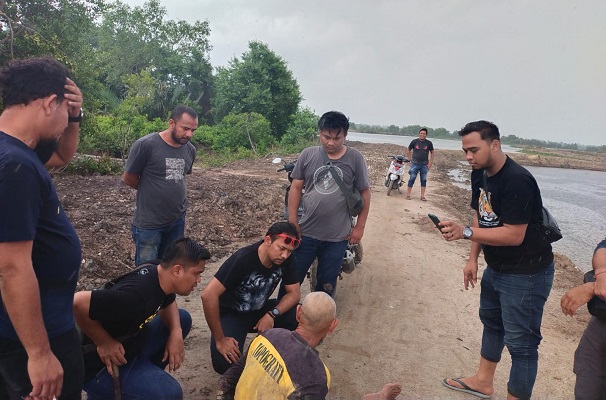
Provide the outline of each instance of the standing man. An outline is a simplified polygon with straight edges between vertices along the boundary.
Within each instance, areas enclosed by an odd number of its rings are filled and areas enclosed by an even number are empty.
[[[69,72],[64,65],[51,57],[12,61],[0,71],[0,87],[4,109],[0,119],[0,228],[0,365],[0,398],[25,398],[29,396],[39,399],[80,399],[83,373],[83,365],[78,333],[75,327],[72,306],[81,258],[81,248],[79,238],[60,204],[53,182],[43,163],[54,158],[53,165],[67,163],[73,156],[76,147],[83,99],[80,90],[69,77]],[[51,148],[42,162],[34,150],[38,146]],[[72,152],[59,145],[63,161],[56,154],[57,143],[72,142]]]
[[[190,107],[180,105],[175,108],[170,116],[168,129],[147,135],[137,140],[131,147],[122,180],[127,185],[137,190],[136,207],[132,227],[132,236],[136,246],[135,264],[139,265],[147,261],[161,259],[166,248],[176,240],[184,236],[187,191],[186,174],[191,174],[197,151],[190,140],[198,126],[197,113]]]
[[[220,378],[218,400],[249,399],[267,399],[276,400],[299,399],[324,400],[327,396],[331,380],[329,370],[320,358],[316,347],[337,327],[336,305],[332,297],[323,292],[312,292],[305,297],[303,304],[297,306],[296,316],[298,325],[295,331],[276,328],[262,333],[253,340],[246,354]],[[364,395],[361,400],[394,400],[402,390],[398,383],[391,383],[384,386],[380,392]]]
[[[420,172],[421,194],[421,200],[426,202],[425,193],[427,182],[427,175],[433,161],[434,155],[434,148],[432,142],[426,139],[428,131],[426,127],[419,130],[419,138],[412,140],[407,149],[407,155],[411,162],[411,166],[409,170],[410,178],[408,182],[406,199],[411,200],[411,191],[418,173]]]
[[[472,241],[469,259],[463,271],[465,289],[477,283],[478,261],[479,252],[483,250],[487,267],[482,275],[479,313],[483,328],[480,364],[477,373],[470,377],[455,379],[444,379],[442,384],[451,389],[468,393],[487,399],[494,393],[493,378],[505,344],[508,348],[512,361],[507,390],[509,399],[530,399],[536,377],[538,364],[538,347],[542,338],[540,330],[544,305],[550,292],[554,276],[554,260],[551,244],[539,228],[542,221],[542,201],[539,188],[533,176],[502,152],[498,127],[487,121],[469,122],[459,133],[462,138],[462,147],[473,170],[471,175],[472,189],[471,207],[475,210],[473,226],[462,226],[450,221],[440,222],[442,235],[448,241],[464,239]]]
[[[310,147],[303,150],[291,175],[293,179],[288,200],[289,221],[295,225],[302,234],[302,245],[296,250],[296,262],[300,284],[302,283],[314,259],[318,259],[316,291],[323,291],[332,296],[336,287],[337,280],[348,243],[357,244],[362,238],[369,210],[371,194],[366,164],[362,155],[356,150],[344,145],[349,126],[349,119],[341,112],[331,111],[324,114],[318,122],[318,128],[321,146]],[[354,186],[360,191],[364,204],[353,229],[344,193],[335,181],[326,162],[327,157],[348,191],[352,191]],[[302,201],[303,213],[300,221],[297,220],[297,212]]]
[[[606,315],[593,314],[581,338],[574,356],[574,366],[573,370],[576,375],[576,380],[574,392],[576,400],[606,399]],[[572,316],[580,306],[591,301],[594,296],[598,296],[602,301],[606,301],[606,239],[599,243],[594,252],[592,260],[595,282],[588,282],[569,290],[561,299],[561,307],[564,314]]]
[[[277,222],[269,228],[263,240],[238,250],[226,260],[201,294],[205,317],[212,334],[210,347],[213,366],[216,372],[223,374],[242,354],[247,333],[255,331],[261,333],[275,326],[292,330],[296,328],[295,308],[301,297],[297,273],[290,253],[300,245],[301,241],[295,226],[287,222]],[[269,298],[282,280],[287,294],[279,300]]]
[[[203,246],[188,238],[181,238],[168,247],[160,264],[146,264],[112,281],[102,289],[76,293],[73,306],[75,317],[84,334],[84,351],[87,374],[84,387],[89,400],[113,399],[114,389],[111,375],[115,374],[114,368],[120,368],[119,372],[122,399],[183,399],[181,385],[163,369],[168,365],[170,373],[177,370],[184,360],[184,339],[190,331],[192,320],[188,312],[177,308],[176,294],[187,297],[199,282],[210,254]]]

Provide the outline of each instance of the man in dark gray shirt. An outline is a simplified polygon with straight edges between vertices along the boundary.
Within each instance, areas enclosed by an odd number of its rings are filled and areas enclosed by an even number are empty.
[[[145,262],[162,258],[164,250],[176,240],[184,236],[186,201],[186,175],[191,173],[196,154],[196,150],[190,140],[198,126],[198,115],[192,108],[181,105],[175,108],[171,114],[166,130],[149,134],[137,140],[131,147],[122,180],[127,185],[137,190],[136,208],[132,226],[132,236],[136,246],[135,264],[139,265]]]
[[[363,156],[356,150],[344,145],[349,126],[349,119],[340,112],[332,111],[324,114],[317,123],[321,146],[308,147],[302,151],[291,175],[293,179],[288,201],[289,221],[297,226],[302,234],[302,244],[296,251],[296,264],[301,284],[314,259],[318,259],[316,291],[323,291],[332,296],[335,290],[337,280],[348,243],[357,244],[362,238],[369,210],[371,194],[367,170]],[[348,191],[352,191],[354,185],[361,193],[364,205],[357,218],[356,225],[352,228],[345,196],[330,172],[326,158],[340,177]],[[303,207],[303,214],[299,222],[297,219],[297,211],[301,203]]]

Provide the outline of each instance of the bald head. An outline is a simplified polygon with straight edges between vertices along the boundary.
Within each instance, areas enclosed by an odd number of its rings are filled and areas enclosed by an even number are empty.
[[[301,307],[300,322],[303,325],[309,330],[315,332],[319,332],[327,329],[336,318],[336,305],[332,297],[324,292],[312,292],[306,296]]]

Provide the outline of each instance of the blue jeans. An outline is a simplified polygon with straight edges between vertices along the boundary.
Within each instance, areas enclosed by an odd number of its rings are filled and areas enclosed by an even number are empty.
[[[161,259],[166,248],[171,245],[177,240],[184,236],[185,216],[185,212],[180,218],[173,222],[159,228],[151,229],[146,229],[140,228],[132,224],[131,229],[132,237],[135,243],[136,248],[135,257],[135,265],[138,266],[146,262]]]
[[[481,282],[480,306],[479,315],[484,327],[482,339],[481,356],[488,361],[496,363],[500,361],[504,345],[508,348],[512,361],[508,385],[508,392],[512,395],[521,399],[530,399],[537,374],[538,360],[538,347],[542,338],[540,330],[544,306],[551,290],[554,277],[554,265],[552,262],[548,267],[534,274],[530,275],[499,273],[488,267],[484,271]]]
[[[119,368],[122,398],[124,400],[146,399],[171,400],[179,400],[183,398],[182,388],[178,382],[164,370],[169,360],[162,362],[162,358],[164,353],[167,340],[170,332],[158,315],[147,325],[146,329],[142,353]],[[111,376],[104,367],[94,378],[84,384],[83,390],[87,393],[87,400],[114,399],[113,382]],[[192,321],[190,314],[186,310],[179,309],[179,315],[184,339],[191,329]]]
[[[412,162],[409,172],[410,178],[408,182],[408,187],[412,188],[419,172],[420,172],[420,181],[422,187],[426,187],[427,181],[427,176],[429,169],[426,164],[416,163]]]
[[[19,399],[24,398],[31,392],[32,388],[27,368],[28,356],[20,342],[0,338],[0,399]],[[64,372],[63,385],[60,400],[80,400],[84,373],[84,365],[80,343],[80,335],[75,327],[70,330],[49,340],[52,352],[60,362]]]
[[[300,283],[302,284],[311,265],[316,257],[318,258],[317,277],[317,283],[313,291],[323,291],[332,296],[335,290],[343,259],[348,244],[347,240],[336,242],[323,241],[303,236],[301,244],[294,252],[295,258],[295,264],[297,268]]]
[[[269,311],[276,307],[279,302],[277,299],[269,299],[260,310],[239,313],[237,312],[220,312],[220,320],[224,335],[227,337],[232,337],[237,341],[240,352],[244,355],[244,346],[247,334],[255,331],[253,330],[258,321]],[[212,362],[214,370],[220,374],[224,374],[231,365],[217,349],[215,339],[211,337],[210,349]],[[274,324],[274,328],[281,328],[291,330],[295,330],[298,324],[296,318],[296,305],[275,319]]]

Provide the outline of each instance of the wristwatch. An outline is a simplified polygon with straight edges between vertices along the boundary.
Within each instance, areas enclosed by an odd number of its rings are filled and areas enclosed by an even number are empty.
[[[68,116],[68,122],[71,123],[80,123],[82,120],[83,116],[83,112],[82,108],[81,108],[78,116],[74,117],[70,116]]]
[[[469,239],[471,238],[473,234],[473,230],[468,226],[465,226],[463,230],[463,238],[465,239]]]
[[[273,319],[277,318],[280,314],[280,311],[276,308],[275,308],[272,310],[267,312]]]

